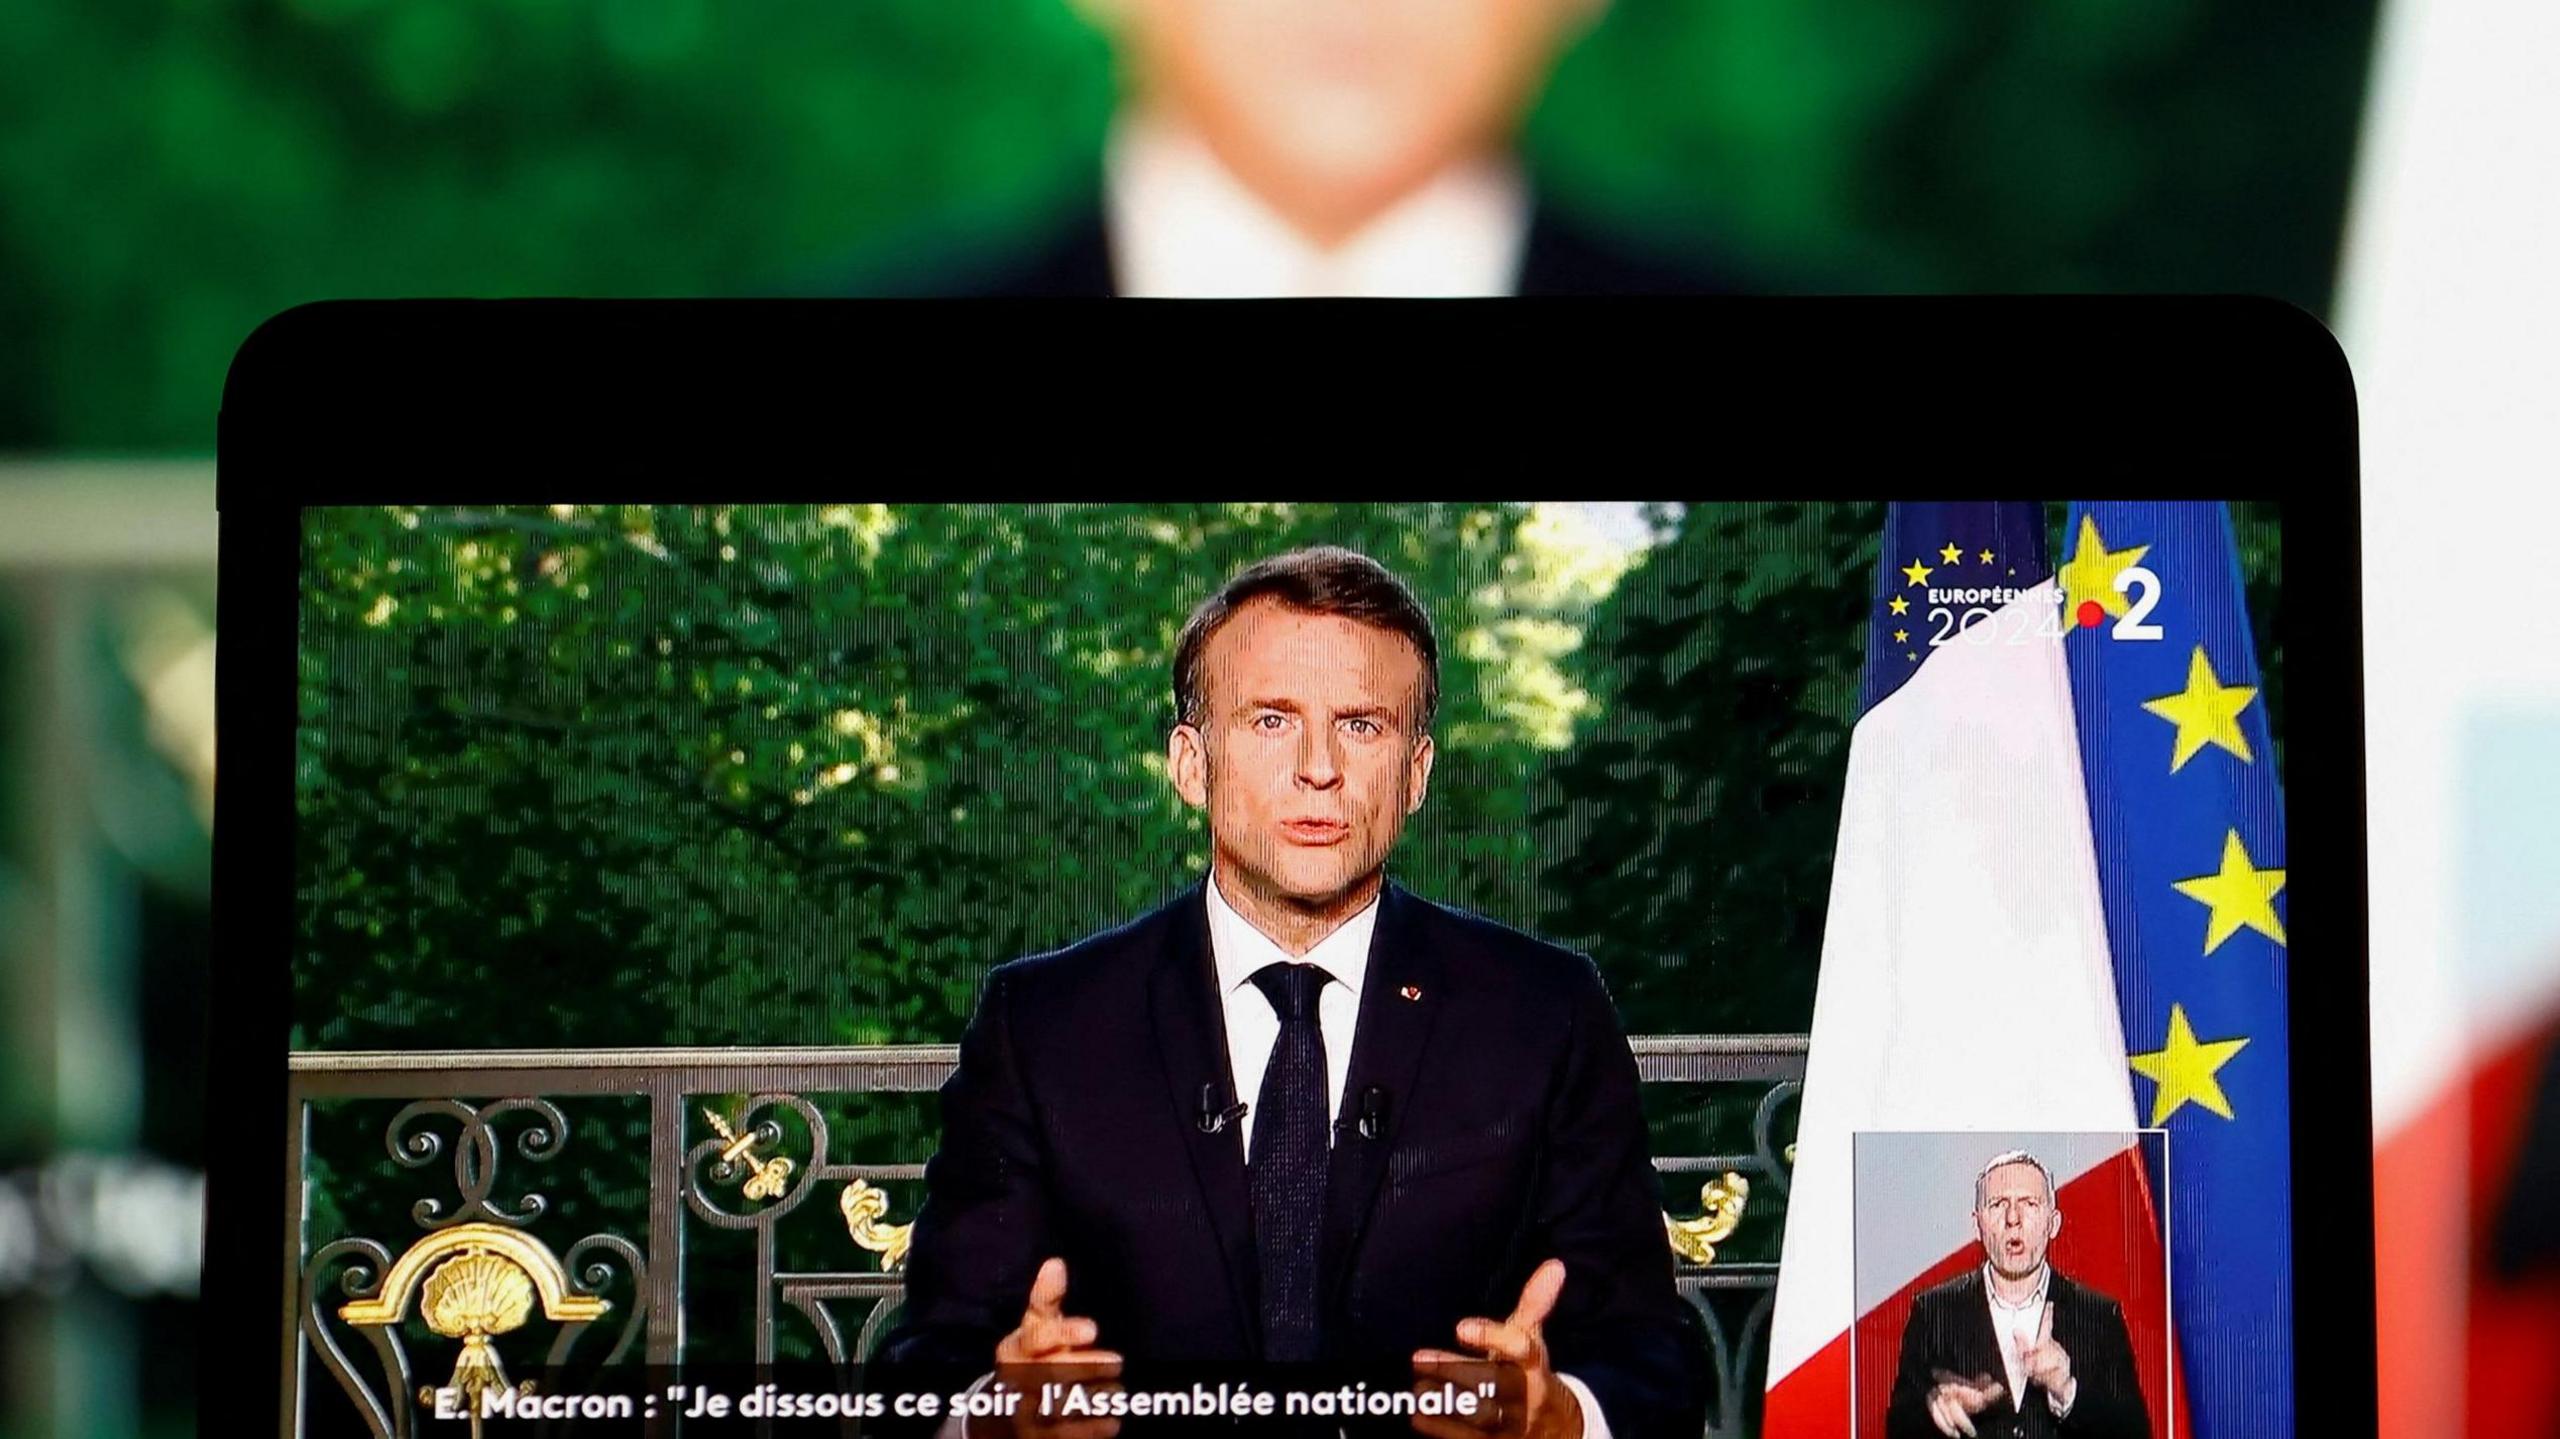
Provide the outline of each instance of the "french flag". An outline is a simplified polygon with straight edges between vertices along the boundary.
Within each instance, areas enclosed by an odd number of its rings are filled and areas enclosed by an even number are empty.
[[[2050,564],[2041,505],[2009,503],[1900,503],[1889,508],[1873,598],[1864,710],[1852,736],[1771,1339],[1763,1433],[1776,1439],[1882,1435],[1881,1393],[1912,1297],[1982,1260],[1964,1213],[1971,1175],[1963,1175],[1954,1213],[1918,1212],[1886,1228],[1853,1212],[1853,1136],[1863,1132],[2079,1135],[2043,1145],[2066,1221],[2051,1262],[2124,1305],[2155,1434],[2290,1436],[2290,1378],[2289,1321],[2281,911],[2282,815],[2227,521],[2219,505],[2074,506],[2063,565]]]

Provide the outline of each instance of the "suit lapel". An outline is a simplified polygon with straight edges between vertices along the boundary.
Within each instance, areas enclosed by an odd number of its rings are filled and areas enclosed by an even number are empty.
[[[1329,1165],[1323,1243],[1323,1305],[1331,1313],[1374,1205],[1377,1189],[1407,1116],[1437,1012],[1446,999],[1442,971],[1426,940],[1423,903],[1390,882],[1382,890],[1355,1027],[1351,1057]],[[1363,1137],[1356,1127],[1364,1112],[1363,1097],[1372,1088],[1380,1093],[1383,1120],[1376,1138]]]
[[[1256,1273],[1240,1126],[1231,1123],[1205,1134],[1199,1124],[1202,1085],[1212,1084],[1219,1101],[1228,1101],[1232,1080],[1226,1049],[1223,1009],[1215,984],[1203,889],[1195,887],[1177,902],[1174,922],[1150,986],[1150,1020],[1180,1142],[1188,1153],[1219,1248],[1242,1333],[1258,1353],[1259,1328]]]

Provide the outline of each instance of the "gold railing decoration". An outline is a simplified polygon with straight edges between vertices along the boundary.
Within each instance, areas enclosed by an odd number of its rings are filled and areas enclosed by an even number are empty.
[[[794,1167],[793,1161],[787,1157],[759,1158],[753,1151],[760,1138],[752,1128],[745,1134],[736,1133],[731,1125],[715,1111],[705,1107],[703,1114],[725,1145],[718,1160],[723,1169],[715,1171],[715,1177],[724,1177],[733,1170],[727,1167],[743,1167],[747,1173],[742,1192],[748,1200],[771,1200],[781,1198]]]
[[[889,1198],[884,1191],[857,1177],[840,1194],[839,1205],[852,1239],[859,1247],[880,1254],[880,1268],[884,1273],[901,1270],[907,1257],[914,1227],[912,1223],[892,1225],[880,1222],[888,1212]]]
[[[736,1259],[737,1247],[687,1242],[698,1228],[753,1239],[753,1282],[694,1293],[693,1333],[715,1330],[763,1364],[816,1356],[842,1366],[868,1363],[903,1311],[915,1226],[891,1221],[922,1193],[925,1163],[829,1159],[829,1103],[841,1096],[931,1096],[958,1066],[957,1045],[446,1051],[297,1052],[290,1060],[286,1123],[297,1136],[281,1186],[284,1206],[309,1229],[315,1197],[360,1195],[366,1212],[420,1226],[397,1236],[356,1232],[285,1247],[284,1371],[306,1400],[287,1420],[286,1436],[318,1431],[326,1386],[343,1391],[330,1433],[357,1419],[370,1439],[424,1439],[446,1418],[518,1419],[565,1417],[562,1405],[617,1396],[532,1393],[545,1374],[564,1365],[684,1364],[689,1274]],[[1744,1435],[1774,1303],[1778,1264],[1738,1234],[1748,1195],[1769,1226],[1787,1197],[1791,1120],[1809,1042],[1801,1035],[1634,1035],[1628,1040],[1642,1083],[1724,1086],[1698,1102],[1722,1117],[1744,1085],[1756,1092],[1746,1150],[1654,1155],[1677,1294],[1698,1316],[1716,1377],[1706,1439]],[[647,1106],[645,1211],[615,1197],[601,1226],[579,1236],[543,1189],[584,1182],[559,1168],[573,1120],[615,1127],[638,1104]],[[444,1159],[453,1170],[424,1196],[331,1187],[425,1170]],[[355,1144],[372,1125],[354,1102],[395,1105],[369,1172]],[[813,1216],[827,1188],[835,1188],[835,1217]],[[841,1221],[850,1244],[808,1232]],[[828,1258],[803,1273],[783,1258]],[[554,1169],[508,1172],[515,1158]],[[1703,1212],[1684,1197],[1698,1183]]]
[[[1701,1188],[1702,1215],[1692,1219],[1676,1219],[1665,1213],[1664,1218],[1669,1241],[1676,1254],[1698,1265],[1712,1265],[1716,1254],[1715,1245],[1729,1238],[1737,1229],[1746,1207],[1750,1186],[1748,1180],[1734,1171],[1727,1171]]]
[[[496,1224],[468,1223],[431,1233],[410,1247],[394,1264],[375,1295],[340,1306],[339,1317],[351,1326],[395,1325],[405,1317],[412,1294],[418,1295],[421,1316],[436,1334],[464,1341],[448,1386],[459,1393],[478,1436],[485,1394],[510,1388],[492,1340],[524,1325],[538,1296],[546,1319],[567,1323],[592,1322],[610,1309],[607,1299],[571,1293],[565,1271],[546,1245],[524,1232]],[[432,1390],[421,1395],[422,1403],[433,1405]]]

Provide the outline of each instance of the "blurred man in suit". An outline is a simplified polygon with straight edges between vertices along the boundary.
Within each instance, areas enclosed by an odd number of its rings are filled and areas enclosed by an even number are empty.
[[[1507,1362],[1502,1430],[1543,1439],[1696,1439],[1704,1424],[1704,1356],[1674,1282],[1630,1050],[1591,961],[1387,883],[1387,853],[1428,790],[1437,681],[1434,631],[1412,593],[1374,559],[1321,547],[1248,566],[1193,613],[1176,643],[1168,774],[1184,802],[1208,811],[1210,877],[1136,922],[994,970],[942,1093],[943,1131],[914,1231],[903,1317],[879,1358],[955,1374],[1012,1371],[1016,1390],[1035,1389],[1049,1368],[1108,1375],[1124,1360],[1409,1365]]]
[[[1561,48],[1602,10],[1601,0],[1076,0],[1115,41],[1130,87],[1107,143],[1099,203],[1032,247],[915,288],[1009,296],[1110,295],[1166,297],[1435,296],[1716,293],[1731,286],[1704,268],[1662,260],[1575,222],[1534,196],[1511,152],[1515,133]]]
[[[1986,1263],[1917,1296],[1907,1322],[1886,1423],[1887,1439],[2004,1439],[2008,1436],[2088,1436],[2092,1439],[2150,1439],[2149,1417],[2138,1384],[2128,1330],[2117,1302],[2052,1270],[2045,1255],[2062,1222],[2049,1170],[2024,1150],[1995,1155],[1976,1178],[1974,1216]]]

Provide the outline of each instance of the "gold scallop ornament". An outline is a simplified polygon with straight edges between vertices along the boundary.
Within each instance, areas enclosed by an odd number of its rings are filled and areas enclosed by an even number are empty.
[[[425,1280],[421,1292],[421,1315],[432,1330],[448,1338],[461,1338],[464,1345],[449,1386],[461,1392],[477,1432],[483,1393],[510,1387],[491,1339],[523,1326],[530,1314],[535,1290],[530,1277],[509,1258],[474,1249],[447,1261]]]

